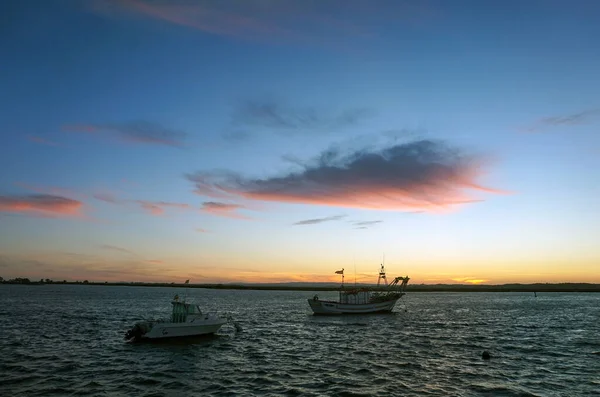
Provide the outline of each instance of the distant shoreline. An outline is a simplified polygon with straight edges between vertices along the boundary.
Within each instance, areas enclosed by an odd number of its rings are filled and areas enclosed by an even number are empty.
[[[4,280],[1,284],[41,286],[48,285],[76,285],[99,286],[119,286],[193,288],[234,290],[259,290],[282,291],[338,291],[340,286],[327,283],[324,285],[305,283],[271,284],[193,284],[171,283],[123,282],[70,282],[56,281],[44,282],[38,281],[26,282],[10,280]],[[410,285],[406,286],[406,292],[600,292],[600,284],[582,283],[560,283],[556,284],[544,283],[536,283],[533,284],[474,285],[456,284],[424,284]],[[375,290],[383,290],[387,288],[368,284],[357,284],[356,288],[367,288]],[[354,284],[346,284],[345,289],[354,289]]]

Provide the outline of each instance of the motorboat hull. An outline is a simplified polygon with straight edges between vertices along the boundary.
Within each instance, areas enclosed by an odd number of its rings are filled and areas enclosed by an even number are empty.
[[[179,300],[179,296],[176,294],[171,302],[172,306],[172,313],[169,319],[162,319],[138,322],[130,330],[125,333],[124,339],[128,341],[157,340],[171,338],[180,338],[214,334],[225,324],[232,318],[219,315],[214,311],[203,313],[198,305]],[[234,323],[237,329],[240,327]]]
[[[151,330],[143,335],[142,335],[141,339],[159,339],[179,337],[185,337],[212,334],[216,333],[227,321],[226,319],[216,319],[210,322],[203,322],[202,324],[186,323],[158,323],[153,325]]]
[[[400,297],[397,297],[392,299],[380,302],[373,303],[355,304],[342,303],[334,301],[330,301],[315,299],[308,299],[308,302],[314,314],[357,314],[378,313],[391,312]]]

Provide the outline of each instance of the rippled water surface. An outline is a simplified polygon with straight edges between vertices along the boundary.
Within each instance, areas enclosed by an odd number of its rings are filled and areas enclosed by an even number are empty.
[[[600,294],[539,293],[537,298],[528,293],[409,293],[391,314],[341,317],[312,316],[306,300],[313,292],[212,290],[189,289],[188,300],[195,300],[204,310],[215,309],[232,314],[242,327],[241,332],[229,323],[214,337],[156,344],[131,344],[123,341],[124,332],[139,319],[169,316],[171,297],[184,290],[172,288],[50,285],[40,286],[0,285],[0,390],[5,396],[66,395],[178,396],[189,395],[440,395],[569,396],[598,395],[600,391],[600,354],[600,324]],[[491,361],[481,360],[483,350],[491,352]],[[334,298],[337,293],[319,293],[321,298]]]

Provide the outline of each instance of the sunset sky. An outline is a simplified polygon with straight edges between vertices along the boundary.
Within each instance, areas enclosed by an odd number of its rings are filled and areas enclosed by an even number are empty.
[[[26,0],[0,3],[0,276],[104,281],[235,282],[338,281],[335,271],[344,267],[347,281],[375,282],[383,255],[389,277],[409,274],[412,283],[600,282],[600,2],[544,0],[516,1],[238,0]]]

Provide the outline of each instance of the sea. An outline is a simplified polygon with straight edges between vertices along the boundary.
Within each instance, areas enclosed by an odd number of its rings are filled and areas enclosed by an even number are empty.
[[[600,396],[600,293],[524,293],[444,292],[408,293],[390,314],[335,316],[313,316],[306,300],[316,293],[309,291],[278,291],[228,290],[86,285],[0,285],[0,396],[424,396]],[[169,316],[171,300],[176,293],[198,303],[204,311],[216,310],[232,317],[232,322],[224,325],[216,336],[157,343],[127,343],[123,334],[138,321]],[[337,298],[337,292],[318,292],[320,299]],[[488,361],[481,357],[485,350],[492,356]]]

